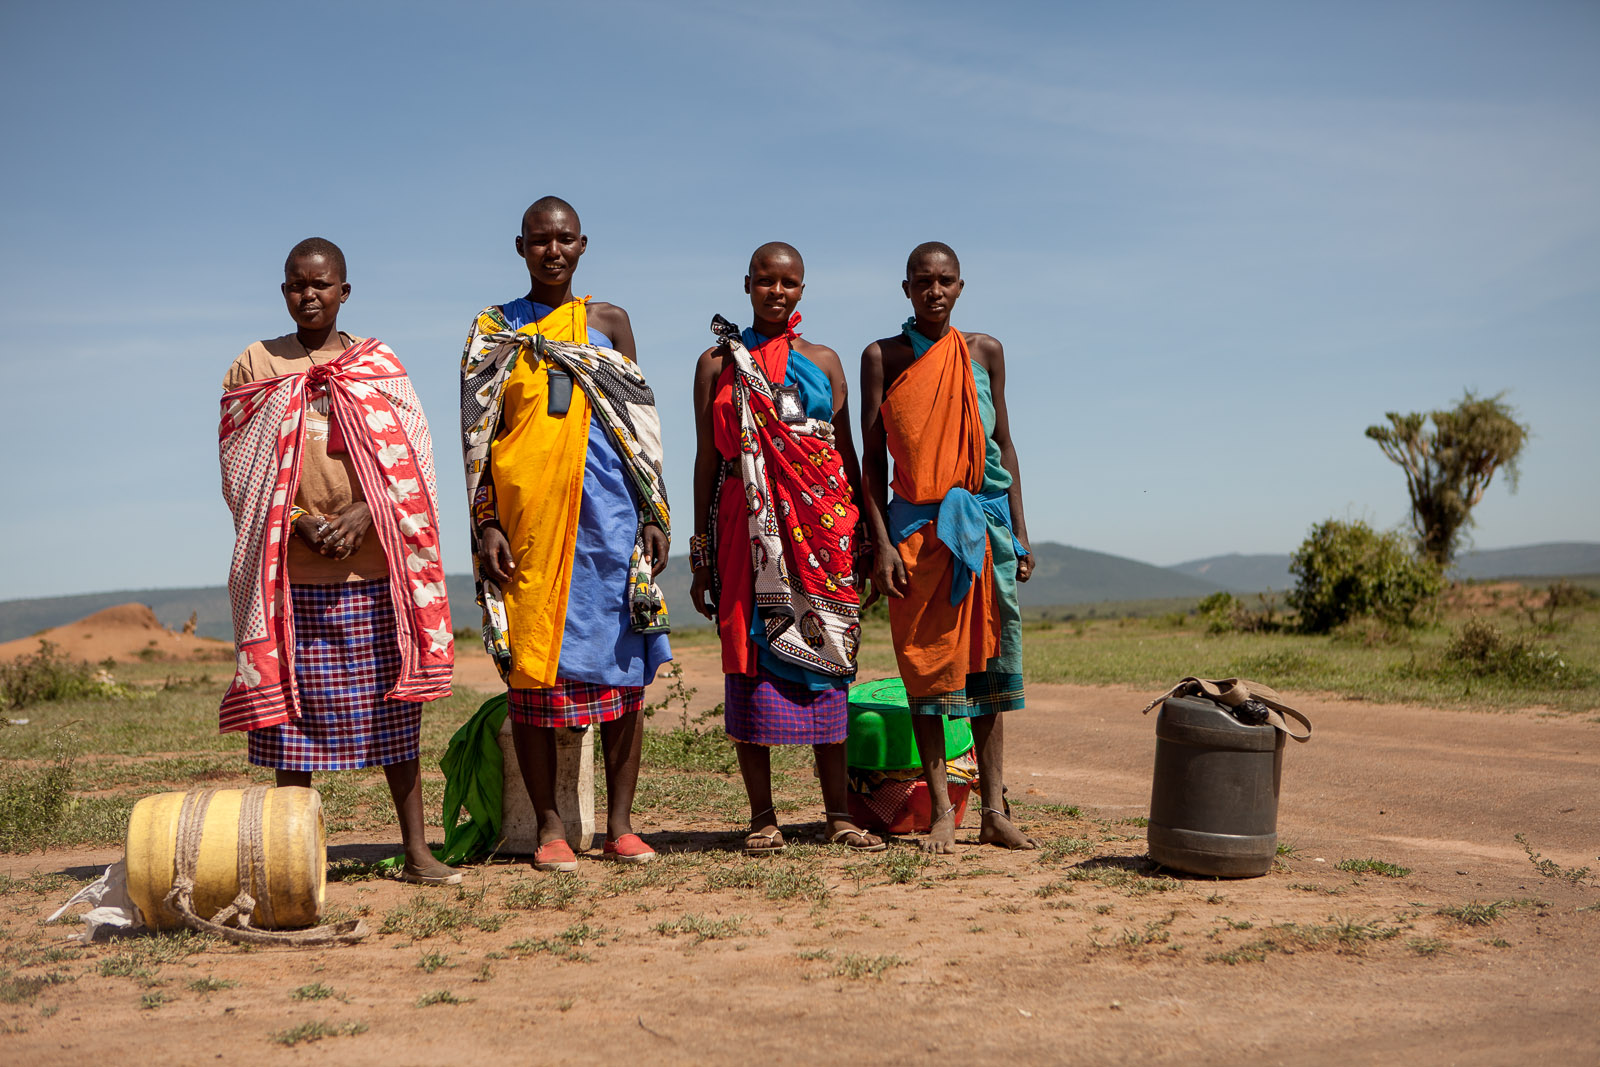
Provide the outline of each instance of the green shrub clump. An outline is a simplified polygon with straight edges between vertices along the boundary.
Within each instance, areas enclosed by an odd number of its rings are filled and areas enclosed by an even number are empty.
[[[1207,596],[1198,603],[1196,610],[1208,633],[1216,634],[1230,632],[1263,633],[1276,632],[1282,628],[1275,596],[1269,593],[1258,594],[1259,608],[1252,609],[1241,599],[1224,590]]]
[[[1296,583],[1286,599],[1298,613],[1300,629],[1313,633],[1326,633],[1356,617],[1372,617],[1393,624],[1414,626],[1445,586],[1444,574],[1436,564],[1418,555],[1398,532],[1376,532],[1364,521],[1329,520],[1315,526],[1308,537],[1292,555],[1290,569]]]
[[[0,708],[18,708],[51,701],[67,700],[91,694],[97,685],[94,668],[88,663],[65,656],[54,643],[41,639],[38,652],[0,664]]]
[[[8,768],[0,778],[0,853],[16,853],[43,847],[50,842],[74,801],[71,791],[73,775],[71,751],[64,740],[57,739],[53,763],[40,767]]]
[[[1457,669],[1479,678],[1497,677],[1511,682],[1559,687],[1584,685],[1590,681],[1590,673],[1567,661],[1558,650],[1536,648],[1526,637],[1506,635],[1491,622],[1477,617],[1466,621],[1452,638],[1445,651],[1445,659]]]

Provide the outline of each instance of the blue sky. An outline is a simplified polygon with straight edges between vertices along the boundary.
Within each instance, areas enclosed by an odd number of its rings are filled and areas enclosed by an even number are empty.
[[[277,292],[284,252],[302,236],[326,235],[347,250],[354,292],[340,325],[388,340],[408,366],[433,422],[449,571],[468,568],[455,406],[457,359],[473,312],[526,290],[512,242],[523,206],[550,191],[576,203],[591,239],[578,288],[627,307],[661,406],[682,553],[690,526],[690,374],[713,312],[749,319],[740,284],[748,251],[767,239],[791,240],[808,259],[805,335],[839,350],[852,374],[863,345],[896,329],[908,309],[897,285],[910,246],[938,238],[958,248],[968,283],[955,324],[1002,338],[1032,535],[1163,564],[1230,551],[1285,552],[1329,515],[1400,524],[1407,513],[1402,477],[1361,434],[1386,411],[1446,407],[1466,388],[1509,395],[1533,431],[1516,496],[1497,483],[1477,513],[1479,547],[1600,538],[1600,62],[1600,7],[1592,3],[1120,4],[544,4],[98,5],[65,2],[0,8],[0,84],[6,163],[0,171],[0,441],[7,513],[0,526],[0,598],[223,582],[233,533],[218,487],[216,404],[222,371],[249,342],[291,329]]]

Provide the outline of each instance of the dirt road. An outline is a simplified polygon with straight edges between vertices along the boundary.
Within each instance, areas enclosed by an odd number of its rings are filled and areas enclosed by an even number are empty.
[[[1154,726],[1137,712],[1151,694],[1118,688],[1034,686],[1028,712],[1008,718],[1008,780],[1022,819],[1053,851],[1011,854],[965,843],[957,856],[925,865],[910,848],[865,858],[813,847],[757,862],[728,851],[733,827],[651,810],[640,821],[665,860],[628,872],[586,861],[561,892],[514,862],[479,867],[462,897],[375,880],[331,883],[329,906],[392,927],[354,948],[297,952],[220,947],[161,966],[152,979],[99,976],[124,947],[72,950],[82,977],[49,987],[24,1009],[10,1010],[0,1056],[9,1062],[78,1064],[152,1054],[173,1062],[522,1063],[649,1061],[667,1063],[965,1062],[992,1063],[1594,1064],[1600,1061],[1600,888],[1571,869],[1600,866],[1600,722],[1524,711],[1489,714],[1294,698],[1316,726],[1312,742],[1287,752],[1279,832],[1295,850],[1266,878],[1231,882],[1165,877],[1141,864]],[[0,857],[0,872],[84,872],[118,858],[118,850]],[[23,944],[58,895],[17,891],[0,898],[13,947]],[[697,708],[715,703],[721,686],[711,650],[683,654]],[[314,1020],[368,1029],[290,1048],[269,1036]],[[413,921],[436,901],[465,917],[453,932]],[[1397,877],[1338,869],[1339,861],[1372,858],[1410,871]],[[359,840],[337,842],[334,856],[380,856],[386,848]],[[186,984],[209,975],[237,985],[202,994]],[[1543,878],[1515,835],[1557,866]],[[328,988],[328,1000],[292,1000],[308,983]],[[792,819],[791,840],[805,839],[808,808]],[[142,1009],[152,991],[172,998]]]

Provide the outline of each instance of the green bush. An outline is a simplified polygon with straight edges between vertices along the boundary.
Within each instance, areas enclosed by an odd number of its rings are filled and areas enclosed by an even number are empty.
[[[73,801],[71,790],[73,777],[71,752],[64,741],[57,740],[54,761],[46,767],[9,768],[0,781],[0,853],[24,852],[43,846],[51,840]]]
[[[1278,615],[1279,610],[1275,595],[1268,593],[1257,594],[1259,607],[1253,610],[1241,599],[1224,590],[1207,596],[1198,603],[1196,610],[1208,633],[1217,634],[1232,632],[1257,633],[1276,633],[1284,626]]]
[[[67,657],[51,642],[42,639],[37,652],[0,665],[0,708],[13,707],[18,708],[45,702],[65,700],[93,693],[98,685],[94,668],[88,663]]]
[[[1230,631],[1236,628],[1236,617],[1245,610],[1242,602],[1229,592],[1220,591],[1209,595],[1199,602],[1196,609],[1208,633],[1221,633]]]
[[[1329,520],[1315,526],[1308,537],[1291,557],[1290,569],[1297,585],[1287,594],[1288,603],[1298,612],[1300,628],[1310,633],[1326,633],[1352,619],[1367,616],[1394,624],[1412,626],[1446,585],[1440,567],[1417,555],[1398,532],[1378,532],[1362,521]]]
[[[1498,677],[1510,682],[1554,686],[1583,686],[1590,681],[1590,672],[1570,663],[1558,650],[1537,648],[1523,636],[1508,637],[1495,624],[1479,618],[1468,619],[1452,638],[1445,651],[1445,659],[1457,669],[1479,678]]]

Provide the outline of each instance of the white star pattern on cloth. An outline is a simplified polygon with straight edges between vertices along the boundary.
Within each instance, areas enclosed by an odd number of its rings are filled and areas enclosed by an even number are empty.
[[[389,479],[388,493],[395,503],[403,503],[417,494],[419,486],[417,479],[398,479],[390,474]]]
[[[365,421],[373,433],[381,433],[395,428],[396,424],[394,417],[387,411],[378,411],[363,405],[365,412]]]
[[[423,628],[431,640],[428,652],[432,652],[448,650],[453,643],[453,636],[447,625],[441,625],[438,629]]]
[[[444,582],[425,583],[413,581],[412,586],[413,599],[418,607],[426,608],[436,601],[448,599]]]
[[[398,522],[401,530],[407,537],[415,537],[423,529],[430,525],[427,515],[420,513],[413,513],[401,517]]]

